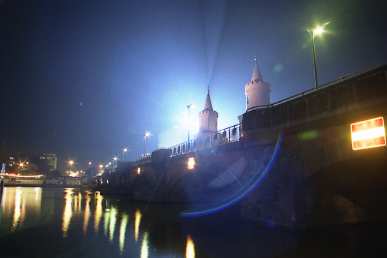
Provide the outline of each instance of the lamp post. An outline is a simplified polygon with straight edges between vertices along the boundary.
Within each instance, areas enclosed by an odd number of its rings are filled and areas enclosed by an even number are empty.
[[[324,27],[330,22],[328,22],[323,25],[324,26],[319,27],[319,26],[313,29],[314,28],[308,28],[307,31],[311,34],[312,38],[313,53],[314,61],[314,65],[315,83],[315,87],[318,91],[318,80],[317,69],[316,60],[315,45],[314,38],[315,34],[319,35],[323,33],[324,29]]]
[[[190,139],[190,135],[189,131],[190,127],[190,109],[193,107],[195,107],[195,104],[189,104],[191,105],[187,105],[188,111],[188,143]]]
[[[146,144],[146,138],[150,136],[150,134],[151,133],[147,132],[143,134],[144,136],[144,158],[146,154],[145,142]]]
[[[116,163],[116,168],[117,166],[117,162],[118,158],[117,157],[113,157],[113,169],[114,167],[114,160]]]
[[[72,166],[74,162],[71,160],[69,161],[70,169],[70,174],[72,171]]]
[[[123,151],[123,162],[124,160],[124,153],[125,153],[129,150],[126,148],[124,148]]]
[[[22,162],[21,161],[19,165],[20,169],[20,174],[23,174],[24,163]]]

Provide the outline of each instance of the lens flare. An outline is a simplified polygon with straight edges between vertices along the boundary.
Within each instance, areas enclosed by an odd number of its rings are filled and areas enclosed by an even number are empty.
[[[200,183],[194,184],[192,179],[189,179],[190,186],[186,190],[187,200],[186,204],[187,208],[179,215],[182,217],[190,217],[206,215],[223,210],[238,202],[250,193],[264,178],[270,170],[278,154],[282,140],[282,132],[280,132],[277,141],[271,146],[262,146],[258,149],[259,153],[255,153],[255,159],[248,164],[246,156],[245,163],[243,156],[228,169],[225,169],[214,178],[208,178],[207,184],[201,185]],[[202,178],[197,182],[202,182],[206,180]],[[206,164],[206,166],[210,166],[214,164]],[[218,166],[216,169],[220,169]]]

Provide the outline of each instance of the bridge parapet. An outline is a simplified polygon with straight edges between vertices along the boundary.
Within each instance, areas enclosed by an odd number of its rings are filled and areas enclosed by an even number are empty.
[[[169,153],[170,157],[186,154],[200,150],[213,147],[220,145],[229,143],[239,141],[242,134],[242,124],[238,124],[221,130],[215,133],[209,134],[199,138],[178,144],[169,148]]]

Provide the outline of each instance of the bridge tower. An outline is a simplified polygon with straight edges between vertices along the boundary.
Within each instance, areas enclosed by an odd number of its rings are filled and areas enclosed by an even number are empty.
[[[261,72],[258,65],[257,57],[255,54],[255,65],[251,81],[245,85],[246,105],[246,111],[248,111],[252,108],[263,105],[269,105],[270,103],[270,94],[271,90],[270,88],[270,84],[266,82],[264,82]]]
[[[213,109],[210,97],[209,89],[208,87],[208,91],[206,100],[204,108],[200,113],[199,111],[199,129],[198,138],[199,138],[207,134],[214,133],[218,131],[217,127],[218,113],[215,111]]]

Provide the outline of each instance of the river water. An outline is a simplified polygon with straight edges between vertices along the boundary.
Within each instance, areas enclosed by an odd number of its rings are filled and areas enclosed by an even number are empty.
[[[0,257],[147,257],[319,257],[369,257],[384,252],[385,234],[387,228],[379,225],[375,227],[329,231],[295,232],[287,232],[272,228],[258,227],[239,220],[239,209],[237,205],[215,214],[187,218],[179,216],[182,209],[182,204],[134,203],[124,197],[107,197],[86,189],[75,188],[31,187],[5,187],[1,203],[0,226]]]

